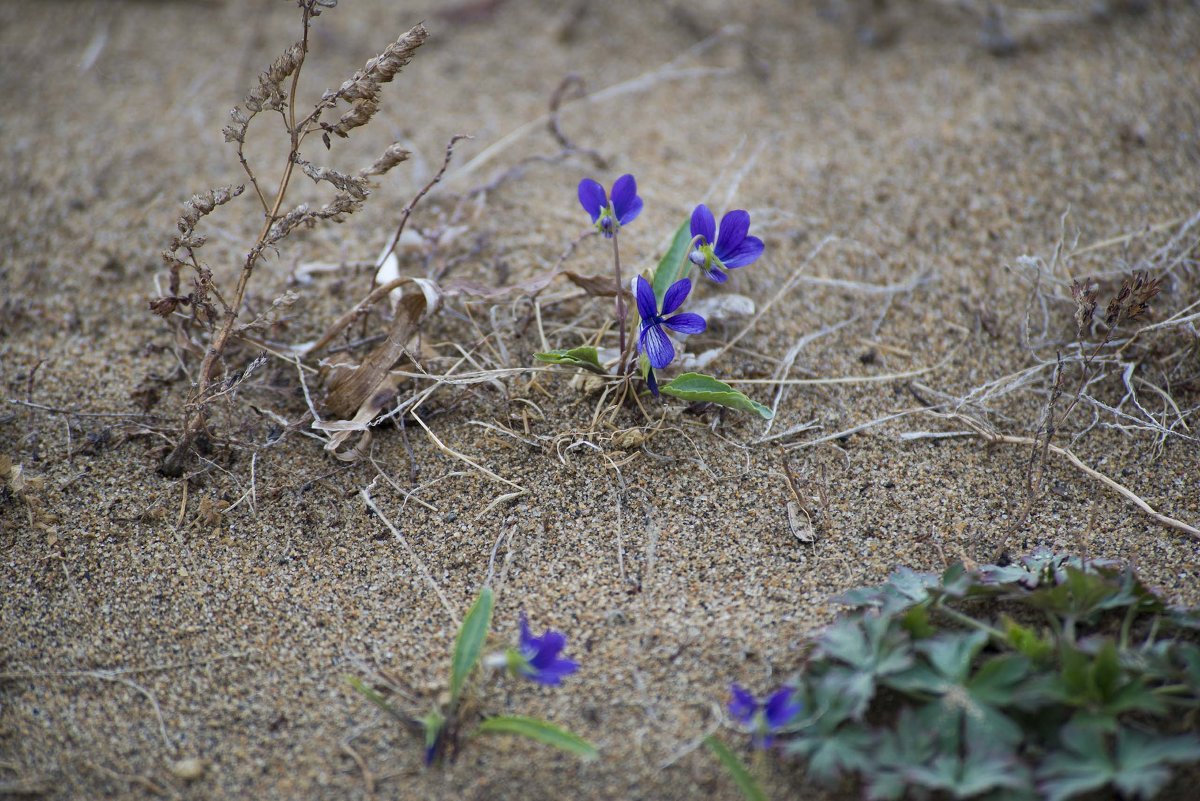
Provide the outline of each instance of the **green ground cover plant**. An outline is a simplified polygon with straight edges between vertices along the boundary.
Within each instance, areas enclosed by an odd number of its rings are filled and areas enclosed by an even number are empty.
[[[1200,703],[1200,612],[1169,607],[1126,566],[1039,550],[1015,563],[966,568],[958,562],[940,575],[898,569],[885,584],[847,592],[838,600],[855,608],[817,635],[800,673],[772,697],[788,699],[747,711],[745,691],[735,685],[729,710],[759,748],[770,748],[783,758],[801,758],[810,777],[827,786],[856,776],[867,798],[941,797],[1063,801],[1103,789],[1124,798],[1151,799],[1171,780],[1175,766],[1200,761],[1200,737],[1194,732]],[[733,767],[730,773],[749,799],[760,790],[748,789],[745,768]],[[731,754],[715,751],[728,766]]]

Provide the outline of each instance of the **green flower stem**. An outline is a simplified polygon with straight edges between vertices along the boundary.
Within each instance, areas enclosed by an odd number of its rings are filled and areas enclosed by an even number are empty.
[[[1128,649],[1131,628],[1136,612],[1136,605],[1131,605],[1127,610],[1122,622],[1120,633],[1119,648],[1123,651]]]
[[[1064,626],[1060,621],[1057,615],[1047,611],[1045,614],[1049,626],[1056,635],[1056,641],[1061,644],[1067,640],[1067,633]],[[1073,643],[1074,639],[1072,630],[1069,642]]]
[[[622,293],[624,288],[621,271],[618,242],[619,236],[619,227],[614,227],[612,239],[613,245],[614,269],[616,284],[616,291],[615,308],[619,333],[619,348],[618,373],[623,376],[626,374],[627,351],[626,324],[627,313]]]
[[[1161,617],[1155,616],[1152,621],[1150,630],[1144,643],[1143,648],[1148,648],[1156,642]]]
[[[991,638],[1003,641],[1007,638],[1004,633],[997,629],[960,612],[950,607],[937,604],[934,608],[952,619],[965,625],[987,633]]]
[[[682,260],[680,266],[676,269],[677,280],[690,276],[692,268],[701,269],[700,266],[691,262],[690,255],[703,237],[698,235],[692,238],[682,256]]]

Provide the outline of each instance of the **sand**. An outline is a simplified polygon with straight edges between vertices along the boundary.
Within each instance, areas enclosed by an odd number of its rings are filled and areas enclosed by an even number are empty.
[[[312,96],[342,79],[410,25],[426,19],[432,38],[386,95],[378,120],[329,157],[336,168],[360,167],[394,139],[417,155],[386,179],[361,214],[293,238],[255,276],[250,306],[259,311],[291,287],[301,298],[271,337],[301,343],[366,293],[373,259],[412,193],[433,175],[450,135],[467,132],[446,182],[415,213],[413,228],[430,232],[457,220],[466,230],[434,254],[406,251],[401,270],[417,275],[453,260],[453,279],[512,283],[546,271],[588,223],[574,196],[578,179],[635,173],[647,208],[621,235],[625,269],[647,269],[694,204],[748,209],[768,252],[730,285],[768,310],[714,368],[727,379],[769,379],[800,339],[845,322],[795,352],[792,378],[865,380],[789,386],[773,421],[659,402],[594,424],[597,402],[564,372],[509,374],[494,382],[439,389],[421,416],[443,444],[523,490],[499,481],[441,450],[413,421],[377,431],[369,459],[342,465],[299,432],[274,441],[306,409],[292,365],[274,358],[216,410],[213,449],[178,481],[155,470],[178,424],[197,358],[181,353],[168,325],[146,311],[181,204],[194,192],[243,179],[220,129],[258,72],[299,33],[293,4],[220,2],[6,4],[0,11],[2,194],[0,221],[0,450],[35,483],[0,497],[0,792],[47,798],[735,799],[737,792],[697,741],[721,726],[730,681],[766,692],[799,667],[801,643],[838,611],[831,596],[905,566],[922,569],[1042,546],[1130,560],[1174,602],[1200,603],[1200,541],[1158,523],[1060,458],[1048,459],[1044,489],[1022,522],[1030,448],[969,438],[901,440],[902,432],[961,430],[964,426],[913,413],[812,447],[789,448],[1011,376],[1070,346],[1074,327],[1064,277],[1120,274],[1180,230],[1139,231],[1197,213],[1200,18],[1193,3],[1155,3],[1144,16],[1027,27],[1019,51],[1002,59],[980,46],[978,21],[946,4],[900,4],[862,23],[850,3],[561,4],[513,1],[447,17],[439,3],[348,2],[317,20],[303,88]],[[445,689],[455,624],[487,580],[498,591],[494,647],[515,639],[518,615],[565,632],[581,670],[557,690],[500,680],[481,687],[485,710],[546,716],[595,742],[603,758],[587,765],[522,740],[470,742],[453,765],[424,770],[419,742],[355,694],[345,677],[396,678],[424,709]],[[1200,526],[1200,451],[1194,440],[1118,428],[1086,402],[1055,441],[1171,517]],[[519,295],[433,320],[424,346],[445,358],[459,341],[487,368],[528,367],[541,342],[533,304]],[[564,74],[578,72],[592,91],[634,80],[677,58],[678,73],[656,73],[617,97],[567,107],[562,130],[609,161],[601,170],[584,154],[523,163],[560,150],[542,126],[502,139],[542,113]],[[579,345],[611,308],[562,282],[542,294],[541,329],[551,346]],[[1023,388],[968,410],[1005,435],[1033,437],[1046,397],[1049,369]],[[227,281],[258,222],[251,202],[211,218],[205,255]],[[785,458],[817,513],[815,543],[800,542],[788,523]],[[758,763],[772,797],[823,798],[797,768]],[[1077,250],[1129,233],[1129,240],[1077,254],[1034,290],[1027,255],[1049,262],[1060,239]],[[1195,301],[1194,259],[1155,303],[1159,320]],[[608,271],[606,247],[586,240],[565,265],[587,275]],[[747,326],[745,317],[718,324],[688,348],[720,347]],[[296,286],[295,269],[318,261],[345,265]],[[1122,401],[1119,379],[1088,388],[1110,406]],[[461,205],[461,197],[521,164],[521,173]],[[1182,410],[1197,406],[1196,383],[1169,388]],[[647,430],[644,448],[622,448],[618,430]],[[364,488],[398,529],[395,537],[364,504]],[[748,382],[739,388],[771,406],[776,388]],[[274,139],[251,152],[264,165],[279,148]],[[816,427],[756,445],[811,420]],[[1030,5],[1084,10],[1086,2]]]

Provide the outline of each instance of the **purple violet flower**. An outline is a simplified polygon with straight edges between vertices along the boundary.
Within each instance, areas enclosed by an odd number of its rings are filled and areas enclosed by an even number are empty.
[[[575,672],[579,666],[577,662],[558,657],[567,642],[564,633],[548,629],[539,637],[532,636],[526,617],[522,614],[520,620],[520,635],[518,649],[508,649],[507,653],[509,670],[541,684],[553,686],[559,685],[563,677]]]
[[[643,207],[643,201],[637,194],[636,180],[633,175],[627,174],[617,179],[612,186],[611,204],[603,186],[594,180],[585,177],[578,186],[578,196],[581,204],[590,216],[597,229],[607,238],[612,238],[620,227],[633,221],[640,213]]]
[[[718,283],[724,283],[728,276],[722,271],[748,265],[756,260],[764,250],[764,244],[759,238],[748,235],[750,220],[749,212],[742,210],[732,210],[723,216],[718,233],[713,214],[703,203],[694,209],[691,219],[691,234],[694,240],[698,239],[695,249],[689,255],[690,261],[704,270],[710,279]]]
[[[673,360],[675,353],[670,339],[663,330],[663,325],[681,334],[703,333],[706,329],[706,321],[698,314],[686,312],[675,313],[683,303],[691,289],[691,280],[686,278],[672,284],[664,295],[661,314],[658,309],[654,290],[646,279],[639,275],[635,278],[634,287],[638,311],[641,318],[641,330],[638,337],[638,350],[646,356],[652,369],[663,369]]]
[[[736,722],[750,730],[756,747],[767,748],[772,744],[774,734],[786,726],[802,712],[803,704],[795,698],[796,689],[785,686],[780,688],[764,702],[758,702],[750,692],[735,683],[731,685],[731,697],[727,707],[729,714]]]

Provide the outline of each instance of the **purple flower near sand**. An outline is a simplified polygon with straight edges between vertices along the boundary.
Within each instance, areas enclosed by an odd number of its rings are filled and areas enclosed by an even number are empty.
[[[764,702],[760,702],[747,690],[735,683],[731,685],[731,697],[727,707],[730,715],[736,722],[751,730],[754,743],[757,747],[765,748],[771,745],[774,734],[786,726],[802,712],[803,704],[795,698],[796,690],[790,687],[782,687],[774,693]]]
[[[554,686],[560,684],[563,677],[575,672],[579,666],[577,662],[559,657],[567,641],[563,633],[548,629],[539,637],[532,636],[526,617],[522,614],[520,621],[520,637],[517,651],[509,650],[509,666],[512,671],[541,684]]]
[[[723,216],[718,233],[713,213],[704,204],[700,204],[693,211],[690,228],[693,239],[697,241],[694,249],[689,255],[690,261],[704,270],[710,279],[723,284],[728,278],[724,270],[745,266],[757,260],[764,250],[764,244],[759,238],[748,235],[751,215],[743,210],[733,210]]]
[[[685,278],[671,285],[664,295],[661,313],[658,309],[656,297],[653,289],[643,276],[636,276],[634,284],[637,306],[641,321],[641,329],[638,339],[638,348],[647,358],[653,370],[666,367],[674,358],[674,349],[669,337],[663,330],[664,326],[682,334],[703,333],[706,329],[706,322],[700,315],[693,313],[675,313],[683,303],[691,289],[691,280]]]
[[[606,238],[611,238],[620,227],[633,221],[640,213],[643,207],[643,201],[637,194],[636,180],[633,175],[627,174],[617,179],[612,186],[611,204],[603,186],[594,180],[585,178],[578,185],[578,195],[580,203],[589,214],[597,228]]]

